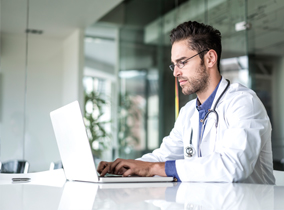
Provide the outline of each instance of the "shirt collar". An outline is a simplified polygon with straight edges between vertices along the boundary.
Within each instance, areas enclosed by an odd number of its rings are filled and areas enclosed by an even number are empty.
[[[198,111],[205,110],[207,112],[211,107],[215,97],[217,91],[220,84],[222,80],[222,77],[214,91],[211,94],[202,105],[197,97],[196,103],[196,107]]]

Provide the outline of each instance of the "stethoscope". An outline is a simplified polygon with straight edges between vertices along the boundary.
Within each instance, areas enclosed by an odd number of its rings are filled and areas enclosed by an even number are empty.
[[[216,116],[216,121],[215,126],[217,129],[219,121],[219,116],[216,110],[216,106],[217,106],[220,100],[229,87],[230,86],[230,82],[227,78],[226,80],[228,83],[226,87],[223,91],[219,97],[216,101],[213,107],[213,109],[210,109],[205,116],[202,122],[202,126],[200,139],[199,139],[198,143],[198,147],[199,149],[202,140],[204,128],[207,120],[210,113],[214,113]],[[192,144],[193,133],[193,129],[191,129],[190,140],[189,145],[184,148],[184,153],[186,157],[193,157],[196,153],[196,152]],[[197,155],[201,156],[201,152],[200,149],[197,150],[199,150],[199,154]]]

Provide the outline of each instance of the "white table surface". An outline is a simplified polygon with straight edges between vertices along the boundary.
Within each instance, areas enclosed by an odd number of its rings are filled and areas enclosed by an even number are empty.
[[[252,210],[263,209],[267,210],[276,209],[284,209],[284,186],[248,184],[216,183],[148,183],[100,184],[80,182],[66,182],[60,178],[53,184],[45,179],[41,184],[39,179],[26,183],[12,183],[11,179],[0,176],[0,210],[47,210],[60,209],[67,210],[71,209],[86,210],[96,209],[147,210],[151,210],[200,209],[239,209],[243,210],[247,209]],[[46,177],[53,177],[53,175],[49,175]]]

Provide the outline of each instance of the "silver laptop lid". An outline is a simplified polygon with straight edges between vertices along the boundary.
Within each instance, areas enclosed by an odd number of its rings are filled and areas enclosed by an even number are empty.
[[[66,178],[69,180],[77,180],[84,181],[97,182],[98,178],[90,146],[78,101],[75,101],[52,112],[50,114],[53,127],[61,158],[65,172]]]

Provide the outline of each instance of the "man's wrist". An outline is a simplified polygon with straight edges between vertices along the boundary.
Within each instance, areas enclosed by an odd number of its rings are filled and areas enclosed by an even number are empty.
[[[156,175],[165,177],[167,176],[165,170],[165,162],[156,162],[152,164],[151,167],[151,173],[153,176]]]

